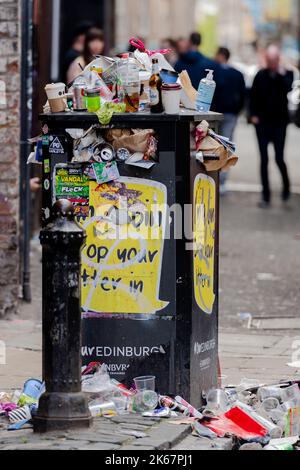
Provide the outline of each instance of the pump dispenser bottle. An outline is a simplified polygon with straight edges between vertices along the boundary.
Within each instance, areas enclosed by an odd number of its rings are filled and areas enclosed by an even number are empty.
[[[206,72],[208,72],[207,77],[201,80],[198,91],[196,101],[196,108],[198,112],[209,112],[210,110],[214,95],[216,88],[216,82],[214,81],[213,70],[207,69]]]

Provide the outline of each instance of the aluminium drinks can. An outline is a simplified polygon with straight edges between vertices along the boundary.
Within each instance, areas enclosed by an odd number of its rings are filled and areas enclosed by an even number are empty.
[[[73,104],[75,112],[76,111],[86,111],[87,109],[87,101],[86,94],[87,86],[83,84],[74,84],[73,88],[74,98]]]

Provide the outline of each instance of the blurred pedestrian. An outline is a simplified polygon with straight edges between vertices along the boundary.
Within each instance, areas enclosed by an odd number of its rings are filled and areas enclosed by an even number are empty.
[[[198,89],[200,81],[207,75],[206,69],[211,69],[216,71],[218,67],[218,64],[204,55],[199,51],[202,41],[201,33],[195,32],[190,35],[190,37],[188,41],[181,38],[178,42],[178,46],[179,59],[175,65],[175,70],[179,73],[186,69],[190,77],[192,84],[195,89]]]
[[[228,64],[231,56],[230,50],[224,47],[220,47],[217,52],[215,58],[216,62],[220,65],[220,74],[222,78],[217,90],[216,93],[213,106],[214,111],[223,113],[224,119],[220,126],[220,134],[228,138],[232,141],[234,137],[234,133],[237,123],[239,115],[245,105],[246,91],[246,86],[243,74]],[[221,194],[226,194],[226,183],[228,175],[228,172],[221,172]]]
[[[83,52],[86,35],[89,29],[91,29],[94,25],[90,22],[86,21],[82,22],[75,28],[74,35],[71,46],[68,50],[65,55],[64,62],[64,75],[65,77],[70,66]]]
[[[177,45],[176,41],[171,38],[166,38],[162,40],[161,45],[160,44],[161,49],[172,49],[170,50],[172,51],[165,55],[166,60],[173,66],[175,65],[178,59],[177,49]]]
[[[104,51],[104,47],[105,45],[104,40],[104,36],[102,30],[97,28],[92,28],[87,32],[85,40],[82,54],[73,61],[68,70],[67,75],[67,83],[71,83],[82,71],[91,61],[93,61],[96,55],[102,55]]]
[[[287,127],[290,121],[288,107],[288,99],[287,95],[291,91],[293,82],[293,71],[288,71],[282,67],[280,50],[277,46],[271,45],[266,52],[266,68],[259,71],[255,78],[250,94],[250,119],[256,128],[261,160],[261,177],[263,189],[262,200],[259,206],[263,208],[269,207],[271,202],[271,194],[268,169],[269,157],[268,148],[270,143],[274,144],[276,162],[281,174],[283,183],[282,198],[283,201],[288,201],[290,197],[290,183],[287,166],[284,160],[284,152],[286,139]]]

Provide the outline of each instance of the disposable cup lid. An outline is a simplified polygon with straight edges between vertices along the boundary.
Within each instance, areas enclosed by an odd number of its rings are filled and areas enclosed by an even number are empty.
[[[93,89],[88,89],[86,90],[86,94],[89,96],[98,96],[98,95],[100,96],[101,89],[99,88],[91,88]]]
[[[182,89],[181,85],[177,83],[173,84],[170,84],[164,83],[162,87],[162,90],[165,91],[177,91]]]
[[[66,85],[63,83],[50,83],[52,84],[48,84],[45,86],[45,90],[50,90],[65,89]]]

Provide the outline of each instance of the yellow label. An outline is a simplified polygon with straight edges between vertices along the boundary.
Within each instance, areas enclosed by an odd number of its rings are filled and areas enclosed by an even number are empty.
[[[194,293],[197,304],[202,311],[208,314],[212,313],[215,301],[214,284],[215,248],[216,212],[216,186],[213,179],[205,175],[200,174],[196,177],[194,185],[193,232],[194,230],[194,250],[193,254],[194,264]]]
[[[118,181],[99,185],[95,182],[90,182],[90,211],[91,215],[82,225],[87,233],[87,243],[82,252],[82,307],[84,312],[105,313],[154,314],[166,307],[169,303],[159,300],[159,296],[166,221],[167,188],[163,184],[149,180],[120,177]]]

